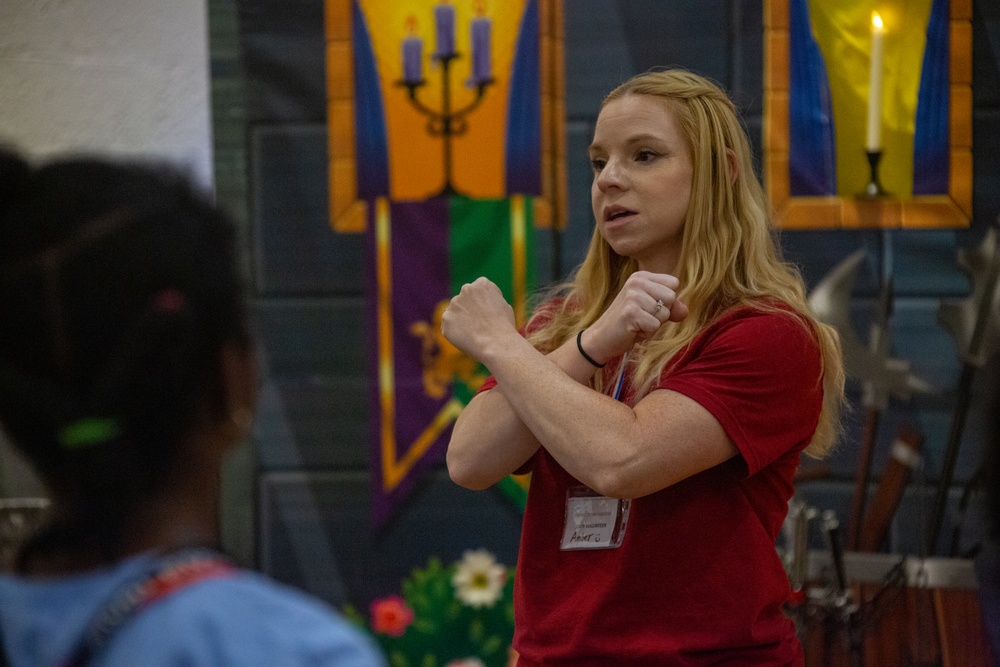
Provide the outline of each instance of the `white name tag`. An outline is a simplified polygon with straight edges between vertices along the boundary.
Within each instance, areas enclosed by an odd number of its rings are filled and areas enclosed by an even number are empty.
[[[588,488],[583,486],[570,488],[567,492],[567,498],[564,530],[561,542],[561,550],[601,549],[617,548],[623,541],[631,504],[631,500],[614,499],[598,495]]]

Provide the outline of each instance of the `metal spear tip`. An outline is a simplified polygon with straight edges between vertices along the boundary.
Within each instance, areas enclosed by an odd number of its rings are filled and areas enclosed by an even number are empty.
[[[935,388],[911,374],[909,364],[906,360],[891,358],[889,354],[891,336],[888,321],[880,322],[873,333],[875,345],[864,345],[858,338],[851,323],[850,308],[851,295],[858,268],[867,253],[863,248],[854,252],[839,263],[818,283],[808,298],[809,305],[819,320],[835,328],[840,339],[845,372],[849,377],[863,382],[866,404],[875,407],[885,407],[890,396],[906,400],[915,392],[934,393]],[[883,298],[881,316],[885,318],[888,313]]]
[[[835,327],[839,324],[850,321],[849,306],[858,267],[866,255],[866,250],[862,248],[855,251],[839,263],[825,276],[816,285],[808,297],[808,304],[818,319]]]
[[[971,289],[968,297],[941,300],[937,318],[940,325],[954,337],[959,354],[967,363],[979,367],[983,367],[1000,345],[1000,274],[1000,241],[996,228],[991,226],[979,244],[973,248],[957,250],[957,263],[970,277]]]

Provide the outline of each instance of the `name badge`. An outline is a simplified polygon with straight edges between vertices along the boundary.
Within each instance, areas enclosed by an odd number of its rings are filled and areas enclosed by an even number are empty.
[[[587,487],[579,486],[570,488],[567,492],[567,497],[564,530],[561,542],[561,550],[609,549],[619,547],[623,541],[631,505],[631,499],[617,499],[601,496]]]

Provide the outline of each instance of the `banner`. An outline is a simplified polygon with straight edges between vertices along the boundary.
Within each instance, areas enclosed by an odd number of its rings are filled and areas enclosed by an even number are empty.
[[[369,266],[369,294],[375,295],[374,307],[369,310],[368,331],[377,333],[377,352],[371,374],[378,379],[371,406],[374,440],[373,457],[373,516],[377,526],[392,516],[400,502],[408,496],[424,471],[442,461],[452,423],[489,373],[480,365],[460,352],[441,335],[440,318],[452,295],[465,283],[485,274],[500,287],[508,301],[524,309],[526,293],[534,286],[532,245],[527,242],[530,224],[530,201],[518,195],[509,199],[479,200],[458,197],[412,202],[376,201],[368,227],[369,256],[376,258]]]
[[[866,129],[866,109],[869,98],[871,22],[874,5],[870,0],[846,0],[836,3],[813,0],[790,0],[790,181],[792,196],[844,195],[853,196],[864,189],[868,175],[864,152]],[[876,6],[885,27],[886,53],[882,68],[881,141],[886,156],[881,169],[881,180],[887,190],[905,198],[913,194],[946,194],[948,190],[948,0],[885,0]]]
[[[936,228],[968,227],[972,213],[972,2],[966,0],[847,0],[764,0],[764,183],[775,213],[774,224],[785,229]]]
[[[527,297],[535,287],[534,228],[565,225],[565,142],[563,133],[561,7],[557,0],[353,0],[327,0],[331,223],[337,233],[365,232],[368,252],[368,328],[372,349],[372,497],[375,526],[391,518],[428,469],[442,462],[452,423],[488,374],[485,369],[452,346],[440,333],[440,318],[449,301],[462,285],[484,275],[497,284],[514,307],[519,325],[525,321]],[[526,481],[508,478],[500,487],[523,508]]]

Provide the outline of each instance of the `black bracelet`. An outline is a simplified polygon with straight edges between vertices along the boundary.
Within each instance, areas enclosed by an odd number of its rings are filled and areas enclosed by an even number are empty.
[[[584,330],[579,330],[581,331],[577,334],[576,341],[578,350],[583,357],[587,361],[594,366],[599,369],[604,368],[606,364],[601,364],[597,362],[584,351],[581,340]]]

